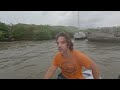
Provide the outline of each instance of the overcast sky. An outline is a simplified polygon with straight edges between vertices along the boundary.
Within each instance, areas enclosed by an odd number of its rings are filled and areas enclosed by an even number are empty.
[[[113,26],[117,26],[119,25],[120,27],[120,11],[79,11],[79,26],[78,23],[78,11],[0,11],[0,21],[5,23],[8,24],[12,23],[15,24],[19,23],[32,24],[36,24],[38,25],[43,24],[56,25],[73,26],[78,26],[76,27],[80,26],[82,28],[100,27]]]

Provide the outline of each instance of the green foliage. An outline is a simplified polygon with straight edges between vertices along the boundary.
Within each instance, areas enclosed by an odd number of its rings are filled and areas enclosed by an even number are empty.
[[[47,40],[52,39],[52,36],[50,31],[46,29],[44,30],[39,30],[36,32],[34,32],[34,39],[37,40]]]
[[[7,32],[8,30],[8,28],[6,24],[1,22],[0,23],[0,31],[2,31]]]
[[[29,28],[26,28],[20,25],[21,26],[17,25],[15,26],[14,27],[13,32],[13,36],[15,39],[16,40],[32,40],[33,38],[33,34],[34,36],[33,30]]]
[[[1,30],[0,32],[0,41],[3,41],[5,39],[4,34]]]
[[[5,23],[0,22],[0,39],[1,41],[8,40],[10,37],[10,31],[8,27]]]
[[[10,25],[7,25],[3,23],[0,23],[0,32],[1,30],[0,36],[2,40],[6,38],[10,38],[8,39],[14,38],[14,40],[44,40],[55,39],[55,37],[58,33],[63,31],[69,33],[72,38],[73,36],[73,35],[77,30],[78,32],[78,28],[69,26],[56,26],[42,25],[26,24],[21,24],[21,23],[13,25],[14,24]]]

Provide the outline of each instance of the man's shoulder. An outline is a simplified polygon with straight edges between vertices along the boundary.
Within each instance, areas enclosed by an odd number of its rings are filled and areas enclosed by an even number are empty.
[[[76,53],[81,53],[81,51],[79,50],[74,49],[73,52]]]
[[[60,55],[60,52],[56,52],[56,55]]]
[[[83,53],[79,50],[73,50],[73,52],[75,55],[79,55]]]
[[[61,57],[61,56],[60,52],[56,52],[56,55],[54,56],[60,57]]]

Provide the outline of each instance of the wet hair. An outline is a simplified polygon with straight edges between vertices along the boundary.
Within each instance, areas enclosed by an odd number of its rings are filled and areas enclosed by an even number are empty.
[[[59,37],[64,37],[66,39],[67,45],[68,45],[70,50],[72,51],[73,49],[73,44],[70,36],[68,36],[70,35],[64,32],[61,32],[57,34],[56,37],[56,41],[57,41]]]

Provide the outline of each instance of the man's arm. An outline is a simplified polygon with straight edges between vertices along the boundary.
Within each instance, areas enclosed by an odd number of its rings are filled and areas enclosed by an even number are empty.
[[[44,79],[48,79],[52,77],[53,73],[54,74],[58,67],[54,65],[50,66],[50,67],[46,73],[44,77]]]
[[[97,66],[94,62],[92,62],[89,68],[90,70],[91,68],[94,79],[100,79],[100,74],[99,70]]]
[[[92,71],[92,72],[94,79],[100,79],[100,73],[97,65],[87,56],[83,53],[79,53],[78,58],[79,56],[80,63],[81,65],[86,67],[87,69],[91,69]]]

